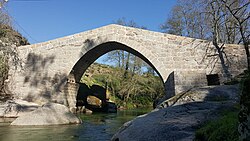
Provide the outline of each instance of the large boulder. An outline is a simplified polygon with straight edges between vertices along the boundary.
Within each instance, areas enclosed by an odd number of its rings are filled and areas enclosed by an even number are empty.
[[[194,102],[185,104],[156,110],[152,112],[145,115],[140,116],[135,119],[124,124],[117,132],[112,138],[112,141],[145,141],[149,140],[162,141],[172,141],[176,140],[181,141],[190,141],[194,140],[195,136],[195,132],[197,128],[201,126],[205,121],[216,119],[222,109],[230,109],[235,105],[231,102]]]
[[[65,106],[60,104],[54,103],[48,103],[31,112],[26,114],[19,117],[10,124],[13,125],[50,125],[69,124],[77,124],[81,123],[81,120],[69,111],[68,107]]]
[[[117,132],[112,138],[112,141],[137,141],[158,140],[171,141],[175,140],[192,141],[195,137],[195,133],[196,129],[206,122],[218,118],[222,110],[234,110],[236,104],[238,100],[239,85],[234,86],[212,86],[199,88],[195,88],[185,93],[180,94],[170,99],[163,102],[158,108],[151,112],[145,115],[140,116],[135,119],[124,124]]]
[[[158,109],[165,108],[171,106],[179,105],[194,102],[213,101],[239,101],[238,92],[239,94],[239,86],[238,84],[236,85],[227,85],[213,86],[209,86],[199,87],[193,88],[188,91],[181,93],[178,94],[169,99],[162,102],[157,106]]]

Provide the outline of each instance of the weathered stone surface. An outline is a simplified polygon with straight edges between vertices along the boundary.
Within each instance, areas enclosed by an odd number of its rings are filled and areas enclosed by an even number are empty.
[[[17,99],[19,100],[10,100],[6,101],[3,105],[0,105],[0,117],[18,117],[28,113],[32,111],[33,111],[39,107],[40,107],[39,105],[35,103],[29,102],[23,100]]]
[[[196,129],[203,123],[209,120],[215,119],[221,112],[223,110],[233,109],[235,102],[235,98],[234,100],[236,94],[234,90],[238,89],[231,88],[231,92],[227,89],[227,85],[226,88],[221,87],[215,88],[209,88],[211,89],[205,88],[208,90],[212,89],[211,95],[217,93],[218,95],[222,92],[228,91],[224,94],[228,99],[224,101],[217,101],[213,99],[208,99],[204,101],[197,101],[191,102],[188,100],[186,104],[182,104],[185,102],[178,103],[182,105],[171,106],[166,108],[156,109],[150,113],[140,116],[135,119],[124,124],[119,130],[112,138],[112,141],[144,141],[151,140],[162,141],[160,140],[169,141],[176,141],[174,140],[183,141],[192,141],[194,138]],[[202,88],[198,88],[193,92],[198,92],[197,95],[199,95],[199,90],[201,94],[204,93]],[[205,95],[209,96],[209,92]],[[215,92],[217,89],[219,93]],[[230,98],[228,97],[233,96]]]
[[[217,108],[218,109],[223,109],[221,108],[227,109],[232,107],[233,103],[207,102],[195,102],[161,109],[139,117],[135,119],[124,124],[119,130],[113,137],[112,140],[115,141],[118,137],[120,141],[139,141],[137,140],[144,141],[151,140],[162,141],[160,140],[168,141],[172,141],[176,140],[181,141],[181,140],[186,141],[191,141],[194,139],[195,131],[201,124],[208,120],[211,120],[215,118],[218,112]]]
[[[102,104],[102,103],[101,99],[100,99],[95,96],[87,96],[87,103],[91,105],[93,105],[97,107],[101,108]]]
[[[53,103],[49,103],[47,104],[46,104],[36,110],[26,114],[19,117],[10,124],[13,125],[49,125],[68,124],[78,124],[82,121],[69,111],[68,107],[65,106],[60,104]]]
[[[178,94],[171,98],[167,100],[166,100],[157,106],[157,108],[165,108],[171,106],[179,105],[192,102],[214,101],[229,101],[227,100],[236,101],[234,102],[239,101],[239,85],[223,85],[219,86],[208,86],[193,88],[185,92]]]
[[[211,74],[218,74],[221,82],[228,79],[222,69],[221,62],[218,58],[217,50],[213,46],[211,42],[203,40],[184,37],[127,27],[116,25],[109,25],[103,27],[61,38],[41,43],[25,46],[18,47],[19,57],[22,65],[16,69],[11,64],[10,75],[9,88],[16,98],[26,99],[41,104],[51,101],[63,104],[71,107],[75,107],[75,99],[78,88],[78,83],[86,69],[98,58],[108,52],[114,50],[124,50],[134,54],[141,58],[154,68],[162,79],[166,89],[167,99],[175,94],[189,89],[196,86],[202,86],[207,85],[206,75]],[[246,58],[244,54],[244,48],[239,45],[229,45],[225,44],[223,51],[226,55],[225,62],[229,69],[230,75],[235,76],[242,72],[246,67]]]

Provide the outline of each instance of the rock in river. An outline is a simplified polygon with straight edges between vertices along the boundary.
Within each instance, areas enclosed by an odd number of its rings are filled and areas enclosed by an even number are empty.
[[[145,115],[140,116],[135,119],[124,124],[112,138],[112,141],[164,141],[190,141],[194,140],[195,130],[202,124],[206,121],[215,119],[218,115],[222,109],[230,109],[235,104],[228,102],[194,102],[175,106],[157,110],[154,111]]]
[[[81,123],[81,120],[71,113],[67,107],[63,105],[55,103],[48,103],[31,112],[26,114],[19,117],[10,124],[13,125],[50,125],[69,124],[77,124]]]

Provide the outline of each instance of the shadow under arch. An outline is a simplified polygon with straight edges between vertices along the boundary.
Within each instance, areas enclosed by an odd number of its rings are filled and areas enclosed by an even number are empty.
[[[163,86],[164,84],[165,86],[164,81],[162,76],[156,68],[144,55],[132,48],[128,46],[121,43],[112,41],[113,42],[109,42],[103,43],[94,47],[85,53],[76,63],[73,67],[68,77],[68,81],[65,88],[67,95],[67,104],[73,113],[76,106],[76,101],[77,93],[79,88],[79,84],[82,76],[89,66],[100,57],[105,54],[111,51],[116,50],[123,50],[133,54],[138,57],[142,59],[144,61],[151,67],[153,68],[160,78],[162,82]]]
[[[151,67],[152,67],[159,76],[160,77],[162,82],[164,83],[162,76],[152,63],[143,55],[141,53],[130,47],[121,43],[115,42],[107,42],[96,46],[92,49],[86,52],[78,61],[74,66],[70,73],[71,77],[72,76],[70,79],[74,82],[79,83],[82,76],[89,66],[100,57],[105,54],[111,51],[116,50],[123,50],[133,54],[140,58],[144,61]]]

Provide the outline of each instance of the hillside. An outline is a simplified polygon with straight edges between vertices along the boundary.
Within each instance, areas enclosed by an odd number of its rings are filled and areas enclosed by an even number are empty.
[[[26,38],[25,38],[18,32],[11,27],[11,26],[3,24],[0,24],[0,101],[4,101],[10,98],[11,97],[11,93],[8,90],[7,84],[6,81],[8,79],[9,71],[9,66],[12,65],[17,65],[21,62],[17,62],[19,61],[17,52],[16,51],[16,47],[29,44]]]
[[[137,107],[152,106],[153,102],[157,99],[163,96],[164,92],[164,89],[163,84],[160,78],[159,77],[149,73],[137,74],[133,74],[133,73],[129,71],[127,77],[124,77],[125,70],[121,69],[121,68],[105,65],[103,64],[93,63],[84,74],[81,80],[81,83],[84,83],[90,86],[95,84],[104,87],[107,85],[107,87],[110,99],[116,103],[120,106],[130,108]]]
[[[29,43],[26,38],[25,38],[17,31],[12,28],[12,27],[8,25],[4,25],[0,24],[0,46],[1,48],[4,47],[13,45],[18,46],[25,45],[29,44]]]

